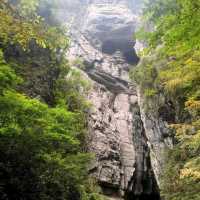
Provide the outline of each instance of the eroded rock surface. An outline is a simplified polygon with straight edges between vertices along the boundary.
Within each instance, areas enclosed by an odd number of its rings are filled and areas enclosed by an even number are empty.
[[[111,199],[119,199],[124,198],[130,200],[134,199],[141,200],[150,199],[155,200],[159,200],[159,192],[160,176],[164,162],[164,157],[162,153],[171,145],[171,140],[167,133],[168,131],[166,124],[161,118],[156,118],[150,113],[145,112],[142,94],[137,90],[137,86],[130,82],[128,74],[130,68],[137,64],[138,58],[135,53],[134,47],[135,43],[132,36],[139,23],[139,17],[138,4],[133,4],[137,1],[121,0],[91,0],[84,4],[85,8],[85,14],[80,16],[75,16],[81,18],[82,25],[73,24],[72,35],[73,40],[69,54],[70,59],[78,57],[83,59],[85,67],[84,72],[92,82],[93,86],[89,93],[88,98],[93,105],[91,109],[88,121],[89,128],[88,151],[95,153],[95,158],[90,167],[89,171],[97,180],[102,189],[103,193]]]

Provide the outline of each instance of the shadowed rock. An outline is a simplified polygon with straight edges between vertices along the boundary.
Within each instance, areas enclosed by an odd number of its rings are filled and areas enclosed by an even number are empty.
[[[91,79],[95,81],[100,84],[104,85],[107,89],[113,93],[117,94],[121,93],[125,93],[127,94],[131,93],[128,82],[121,79],[117,77],[112,76],[109,74],[102,71],[98,71],[94,69],[87,71],[87,73]]]

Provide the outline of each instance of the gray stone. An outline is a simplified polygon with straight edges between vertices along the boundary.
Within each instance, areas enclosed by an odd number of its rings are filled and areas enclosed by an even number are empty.
[[[89,170],[90,174],[96,178],[105,195],[108,195],[110,199],[114,199],[138,197],[141,195],[153,196],[155,200],[159,199],[158,189],[160,182],[160,177],[164,163],[164,156],[163,152],[172,145],[170,137],[167,137],[168,133],[167,123],[162,119],[145,112],[143,97],[135,84],[130,83],[128,72],[131,67],[125,55],[125,49],[132,50],[135,61],[137,60],[133,47],[135,43],[132,39],[132,35],[140,24],[140,18],[137,6],[140,6],[136,0],[132,1],[124,0],[92,0],[87,2],[84,15],[79,17],[83,22],[81,26],[72,31],[72,35],[73,41],[68,55],[72,60],[78,56],[82,58],[86,67],[83,73],[87,74],[87,78],[91,80],[93,86],[87,97],[92,104],[88,119],[89,134],[88,141],[88,151],[95,153],[95,158],[91,164]],[[107,48],[113,53],[105,51],[105,43]],[[143,48],[142,43],[136,48]]]

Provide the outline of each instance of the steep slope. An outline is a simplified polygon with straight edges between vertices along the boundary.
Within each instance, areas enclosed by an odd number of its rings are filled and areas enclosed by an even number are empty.
[[[85,14],[77,16],[72,25],[72,34],[73,42],[69,54],[71,59],[77,57],[81,57],[84,61],[85,68],[84,73],[87,74],[88,79],[92,80],[93,86],[87,98],[93,103],[88,121],[89,127],[88,151],[95,153],[96,157],[89,170],[91,175],[95,176],[105,195],[115,198],[121,197],[129,200],[134,199],[144,200],[147,199],[159,200],[159,185],[160,176],[164,162],[164,157],[163,153],[165,149],[171,146],[171,140],[168,135],[167,123],[161,118],[156,118],[150,113],[145,113],[143,102],[142,94],[137,90],[137,86],[130,83],[128,73],[132,65],[136,65],[139,60],[134,49],[135,42],[132,36],[139,23],[139,11],[135,12],[137,4],[133,4],[125,0],[108,0],[106,1],[91,1],[87,3]],[[76,23],[77,19],[82,19],[82,26]]]

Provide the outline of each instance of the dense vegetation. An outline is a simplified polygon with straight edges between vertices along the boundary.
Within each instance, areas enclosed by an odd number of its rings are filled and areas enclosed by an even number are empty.
[[[87,165],[91,156],[83,152],[84,141],[86,130],[85,115],[88,105],[83,96],[84,89],[88,84],[80,79],[80,74],[71,70],[64,54],[69,41],[60,25],[53,23],[56,26],[50,26],[50,19],[46,20],[39,15],[38,5],[48,1],[24,0],[12,1],[0,0],[0,7],[0,106],[0,199],[5,200],[57,200],[77,200],[81,199],[86,200],[94,200],[99,198],[95,191],[93,181],[89,180],[87,173]]]
[[[140,90],[144,93],[147,112],[157,113],[159,108],[168,102],[174,109],[175,117],[169,121],[171,126],[175,131],[175,145],[174,149],[169,151],[165,170],[162,183],[162,194],[166,200],[200,200],[200,107],[200,0],[149,0],[144,11],[144,25],[138,33],[138,38],[148,47],[141,52],[142,58],[138,67],[131,72],[131,76],[140,86]]]

